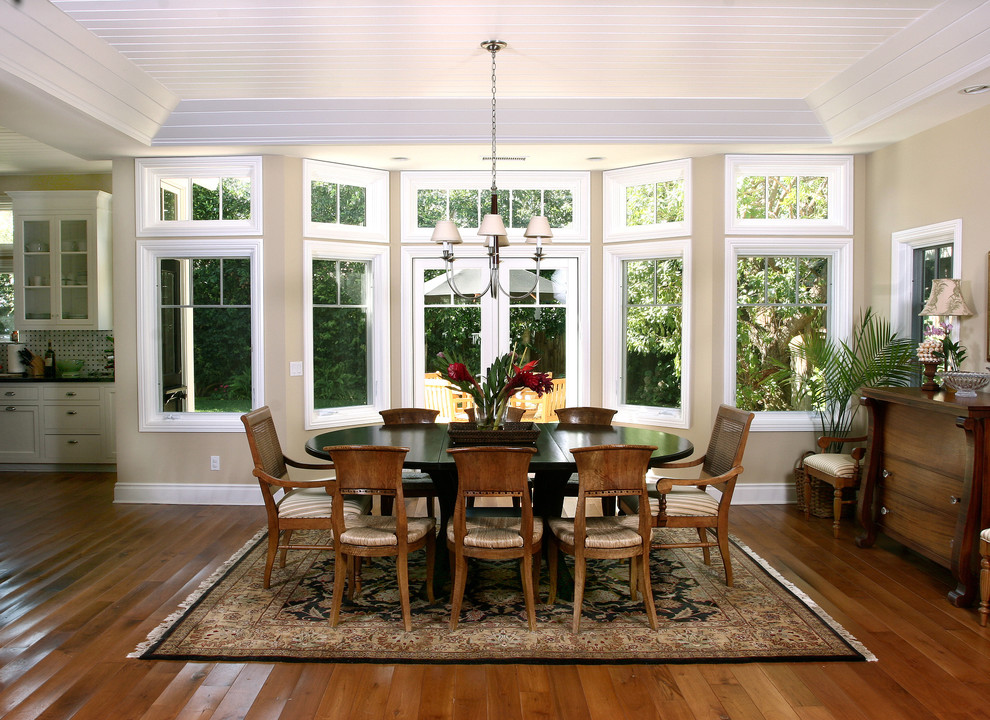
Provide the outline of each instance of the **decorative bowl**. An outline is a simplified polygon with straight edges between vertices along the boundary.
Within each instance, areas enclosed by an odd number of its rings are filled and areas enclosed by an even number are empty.
[[[86,361],[79,359],[66,359],[64,360],[56,360],[56,368],[60,376],[65,377],[74,377],[78,375]]]
[[[948,371],[941,374],[945,385],[954,390],[957,397],[976,397],[976,391],[981,389],[987,385],[990,380],[990,373],[955,371]]]

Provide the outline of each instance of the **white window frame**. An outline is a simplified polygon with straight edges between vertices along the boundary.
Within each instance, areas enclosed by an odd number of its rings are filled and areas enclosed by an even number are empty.
[[[499,172],[497,178],[498,190],[529,189],[551,190],[566,189],[571,190],[574,205],[572,225],[562,228],[553,228],[552,242],[590,243],[590,172],[531,172],[517,171],[513,172]],[[482,171],[446,172],[413,171],[401,173],[401,234],[403,243],[416,243],[429,242],[434,228],[419,228],[417,214],[417,194],[420,189],[483,189],[491,186],[491,173]],[[460,232],[465,245],[484,243],[483,238],[477,236],[477,228],[461,228]],[[507,236],[510,240],[523,238],[524,228],[507,228]]]
[[[683,428],[689,428],[691,420],[690,410],[692,362],[692,324],[691,241],[686,238],[637,244],[607,245],[603,248],[603,380],[602,387],[604,404],[618,410],[614,421],[635,424]],[[624,354],[627,339],[622,335],[624,302],[624,261],[642,259],[657,260],[680,258],[683,263],[682,290],[681,407],[677,408],[629,405],[622,402],[623,394]]]
[[[389,239],[389,172],[309,159],[304,159],[303,164],[303,232],[305,237],[387,243]],[[311,184],[315,181],[324,181],[344,185],[360,186],[366,188],[366,208],[365,227],[346,224],[314,222],[311,218]]]
[[[737,263],[740,256],[827,256],[830,264],[830,286],[828,294],[828,334],[832,339],[849,341],[852,325],[853,277],[853,238],[727,238],[725,262],[725,325],[724,403],[735,405],[736,375]],[[820,431],[820,420],[817,411],[756,411],[752,429],[756,431]]]
[[[421,391],[423,374],[427,371],[425,358],[419,356],[417,348],[423,337],[422,314],[417,312],[418,305],[414,297],[420,288],[414,281],[414,266],[417,261],[430,261],[430,267],[443,268],[436,246],[403,247],[401,259],[401,291],[403,320],[401,324],[402,390],[402,405],[412,406],[423,400],[417,396]],[[576,294],[576,318],[573,323],[569,319],[567,343],[569,360],[573,358],[575,367],[570,371],[567,386],[567,405],[587,404],[590,400],[590,294],[586,289],[590,287],[589,248],[576,245],[558,249],[557,259],[564,259],[575,264],[575,287],[568,290]],[[501,248],[500,254],[503,258],[525,260],[530,263],[528,246],[518,245]],[[482,332],[494,333],[503,342],[507,342],[508,326],[497,329],[492,326],[492,319],[482,313]],[[482,246],[458,247],[459,257],[481,259],[488,256]],[[511,347],[497,349],[497,353],[509,352]],[[507,316],[498,320],[507,322]]]
[[[725,160],[725,234],[791,235],[851,235],[853,228],[853,156],[809,155],[784,156],[774,155],[726,155]],[[737,178],[747,175],[792,176],[826,176],[828,180],[828,219],[746,219],[737,217],[737,199],[736,194]]]
[[[691,234],[691,188],[691,159],[686,159],[603,172],[603,194],[604,243],[634,240],[650,240]],[[626,188],[652,183],[668,182],[682,179],[684,190],[684,221],[657,223],[638,226],[627,226],[626,221]]]
[[[304,376],[305,396],[304,425],[306,430],[332,428],[381,422],[380,410],[389,408],[391,363],[389,336],[390,319],[389,300],[389,251],[387,247],[311,240],[303,242],[304,259],[303,274],[304,309]],[[369,301],[370,344],[369,357],[371,365],[369,371],[372,382],[372,403],[367,405],[319,409],[314,407],[312,268],[313,260],[322,258],[340,260],[358,260],[371,262],[371,287]]]
[[[912,320],[911,313],[914,276],[913,271],[915,249],[953,243],[953,270],[952,277],[958,278],[962,276],[962,219],[956,219],[949,221],[893,232],[891,236],[891,328],[903,337],[910,337],[912,332]],[[954,323],[952,335],[958,341],[958,323]]]
[[[261,238],[240,238],[236,239],[186,240],[137,240],[137,341],[139,430],[145,432],[244,432],[239,412],[212,413],[196,412],[165,412],[160,409],[163,388],[161,382],[161,330],[158,294],[159,288],[159,261],[163,258],[247,258],[250,262],[251,279],[252,389],[251,408],[265,405],[264,378],[264,356],[262,272],[263,264]]]
[[[136,236],[141,237],[242,236],[259,236],[263,233],[262,203],[262,156],[230,156],[226,157],[184,158],[135,158],[136,209]],[[191,179],[203,177],[238,177],[251,179],[250,218],[245,220],[185,220],[167,221],[161,220],[161,182],[181,177],[191,183]],[[180,204],[192,202],[188,189],[176,187],[180,197]]]

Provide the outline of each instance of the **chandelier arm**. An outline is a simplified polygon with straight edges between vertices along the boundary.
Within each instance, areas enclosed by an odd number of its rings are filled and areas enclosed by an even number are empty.
[[[542,255],[542,251],[538,250],[534,257],[536,262],[535,277],[533,284],[528,290],[514,294],[509,290],[502,286],[496,274],[495,279],[497,287],[511,299],[520,299],[532,295],[537,289],[541,278],[540,276]],[[511,279],[509,285],[511,286]]]
[[[445,258],[445,275],[448,286],[455,295],[460,298],[470,300],[476,299],[482,296],[491,289],[491,278],[484,289],[477,293],[466,293],[461,291],[458,287],[454,279],[453,266],[453,258]]]

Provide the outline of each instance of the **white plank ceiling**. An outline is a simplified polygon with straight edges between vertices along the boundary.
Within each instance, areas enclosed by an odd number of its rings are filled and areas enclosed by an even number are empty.
[[[123,138],[56,145],[87,160],[134,152],[154,153],[279,146],[285,154],[330,155],[381,166],[391,157],[416,155],[418,145],[431,147],[429,162],[437,163],[437,148],[482,144],[490,131],[490,56],[478,46],[486,39],[504,39],[509,47],[498,55],[499,138],[530,157],[560,145],[569,157],[608,156],[612,166],[692,153],[721,152],[766,144],[822,151],[876,147],[973,109],[990,99],[961,98],[958,88],[990,77],[990,2],[979,0],[626,0],[622,3],[593,0],[365,0],[125,0],[23,0],[20,6],[0,4],[0,101],[6,88],[4,73],[101,122]],[[0,102],[0,123],[23,133],[27,125]],[[101,67],[80,69],[72,54],[78,51]],[[67,71],[38,79],[38,66]],[[5,23],[10,29],[10,44],[2,42]],[[120,107],[108,109],[107,92]],[[50,143],[59,132],[36,138]]]

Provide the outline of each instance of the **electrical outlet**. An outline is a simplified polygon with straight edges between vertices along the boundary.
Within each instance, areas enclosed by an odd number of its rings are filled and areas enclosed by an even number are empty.
[[[303,363],[300,361],[291,361],[290,364],[290,376],[303,376]]]
[[[210,461],[210,469],[213,471],[218,471],[220,468],[220,456],[211,456]]]

